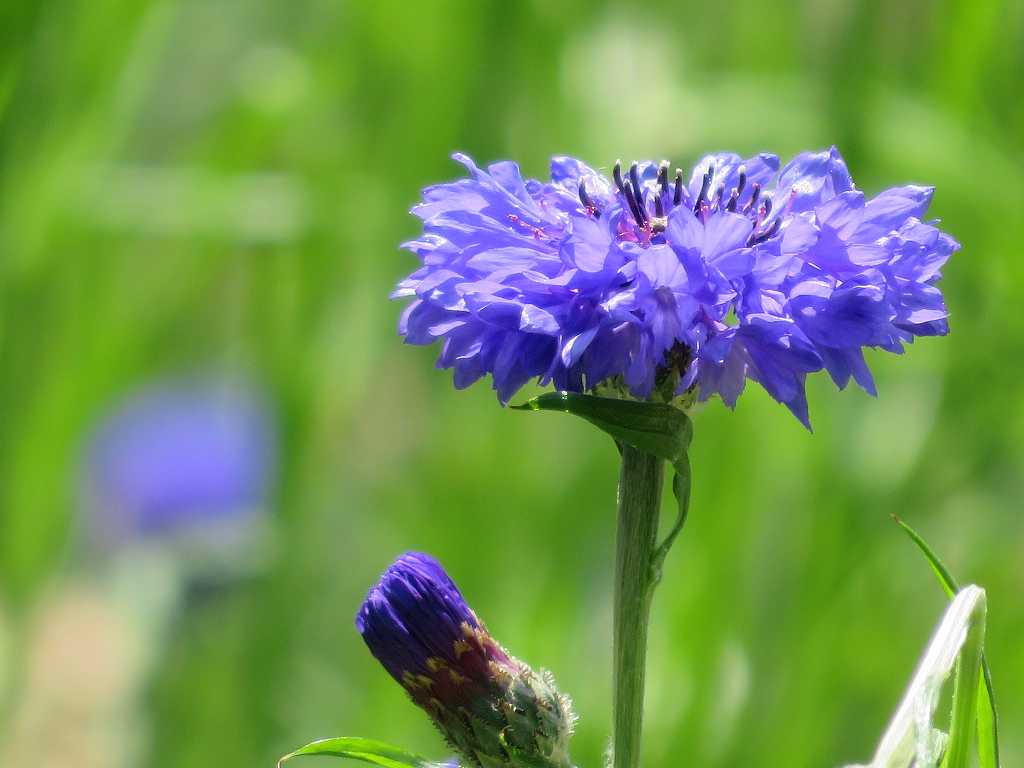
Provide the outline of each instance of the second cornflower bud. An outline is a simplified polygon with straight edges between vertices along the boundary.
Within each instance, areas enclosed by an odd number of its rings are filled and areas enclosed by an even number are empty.
[[[374,656],[429,715],[451,746],[471,765],[483,768],[572,768],[567,747],[574,719],[569,699],[558,692],[549,673],[537,672],[511,656],[494,640],[463,598],[458,588],[436,560],[421,553],[406,553],[393,563],[369,593],[355,620],[358,629]]]

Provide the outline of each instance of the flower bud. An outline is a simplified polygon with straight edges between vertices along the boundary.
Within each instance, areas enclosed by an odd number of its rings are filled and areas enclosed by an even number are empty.
[[[467,767],[571,768],[567,746],[574,720],[569,700],[555,689],[550,673],[537,672],[509,655],[487,631],[438,562],[425,554],[407,553],[390,566],[367,597],[356,618],[356,625],[373,655],[429,715],[449,744],[465,758]]]

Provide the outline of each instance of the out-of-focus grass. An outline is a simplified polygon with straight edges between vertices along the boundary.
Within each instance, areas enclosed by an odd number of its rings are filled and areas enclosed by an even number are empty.
[[[148,1],[7,0],[0,16],[0,592],[15,628],[74,555],[74,467],[81,435],[105,405],[154,375],[209,368],[243,369],[268,385],[282,413],[284,467],[275,512],[279,556],[263,579],[186,613],[176,625],[145,702],[152,725],[151,763],[158,766],[262,765],[313,737],[351,732],[441,756],[439,739],[364,650],[351,622],[362,595],[391,557],[406,548],[426,549],[444,561],[495,634],[526,661],[551,668],[582,714],[574,751],[580,765],[599,765],[609,724],[610,573],[616,456],[609,442],[586,425],[501,410],[483,385],[458,394],[432,365],[434,350],[402,348],[393,331],[398,311],[385,294],[414,261],[395,246],[416,231],[406,212],[422,185],[459,174],[446,155],[458,148],[485,160],[512,156],[532,175],[544,174],[547,156],[569,151],[605,167],[618,157],[667,156],[682,165],[713,149],[794,151],[837,143],[862,189],[912,181],[938,185],[933,212],[965,246],[945,271],[953,334],[916,344],[903,359],[873,354],[881,398],[836,391],[820,376],[810,385],[813,437],[758,390],[745,394],[735,414],[714,402],[695,417],[693,504],[687,528],[669,559],[654,611],[646,750],[649,765],[827,765],[867,758],[943,602],[887,516],[896,511],[921,529],[965,579],[987,587],[990,609],[987,650],[1002,698],[1006,764],[1024,759],[1022,689],[1024,418],[1024,294],[1022,152],[1024,148],[1024,6],[1010,2],[735,3],[691,9],[653,0],[638,8],[603,3]]]

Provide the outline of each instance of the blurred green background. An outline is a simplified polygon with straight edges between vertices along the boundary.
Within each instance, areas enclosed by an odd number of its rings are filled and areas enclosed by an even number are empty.
[[[953,334],[916,343],[903,358],[871,353],[881,397],[837,391],[821,374],[809,385],[813,436],[755,386],[731,414],[716,400],[695,416],[693,509],[654,603],[645,748],[647,766],[837,765],[869,758],[945,602],[926,565],[888,518],[897,512],[921,530],[960,577],[989,590],[988,649],[1002,711],[1006,765],[1024,761],[1024,518],[1024,311],[1024,184],[1024,3],[966,0],[674,3],[466,2],[7,0],[0,9],[0,748],[38,765],[269,766],[283,752],[319,736],[350,734],[389,740],[438,758],[446,751],[431,727],[367,653],[351,622],[365,591],[396,554],[415,547],[440,557],[495,635],[521,659],[550,668],[581,714],[573,755],[581,766],[600,766],[610,724],[610,593],[617,456],[611,443],[581,421],[502,410],[485,384],[458,393],[432,363],[437,350],[402,346],[388,291],[415,263],[397,244],[418,231],[407,211],[423,185],[460,175],[448,153],[462,149],[482,161],[516,158],[528,175],[544,175],[550,154],[572,153],[605,168],[618,157],[668,157],[686,168],[707,150],[795,152],[837,144],[862,190],[915,181],[938,186],[932,212],[963,245],[944,273]],[[75,476],[84,435],[117,399],[161,377],[224,369],[243,373],[271,394],[280,426],[281,472],[271,504],[270,545],[250,577],[185,606],[148,636],[146,679],[127,685],[96,658],[74,622],[47,641],[40,668],[88,668],[99,693],[119,685],[136,692],[91,759],[70,738],[89,703],[24,714],[28,666],[54,596],[88,583],[101,604],[105,595],[83,557]]]

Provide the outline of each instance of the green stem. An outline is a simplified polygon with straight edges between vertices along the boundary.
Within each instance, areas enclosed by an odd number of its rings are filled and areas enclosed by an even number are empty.
[[[613,694],[614,732],[614,768],[638,768],[640,756],[647,634],[650,604],[656,580],[657,535],[663,475],[663,461],[653,455],[623,444],[619,488],[614,607],[614,690]]]

